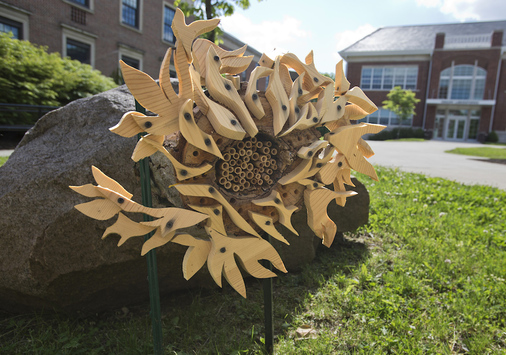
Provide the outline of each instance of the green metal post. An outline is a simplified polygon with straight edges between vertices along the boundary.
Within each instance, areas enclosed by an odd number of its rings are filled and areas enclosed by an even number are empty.
[[[272,278],[265,278],[263,281],[264,307],[265,336],[265,344],[266,350],[268,354],[273,354],[274,337],[273,316],[273,282]],[[272,271],[273,269],[271,262],[264,260],[264,267],[265,267]],[[262,237],[270,243],[271,239],[270,235],[265,233]]]
[[[159,287],[157,268],[156,252],[155,248],[146,254],[150,302],[150,314],[152,322],[152,327],[154,355],[163,355],[162,335],[161,313]],[[147,207],[152,207],[151,181],[150,177],[149,160],[147,157],[139,161],[140,178],[142,195],[142,204]],[[146,110],[136,100],[135,103],[136,111],[145,114]],[[148,215],[144,215],[144,221],[151,221],[152,217]],[[150,233],[145,236],[145,242],[154,234]],[[141,139],[141,134],[139,134],[137,139]]]

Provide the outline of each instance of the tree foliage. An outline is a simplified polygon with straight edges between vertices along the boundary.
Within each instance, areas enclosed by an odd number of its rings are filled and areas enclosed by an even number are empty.
[[[0,102],[4,103],[19,104],[61,106],[73,100],[93,95],[117,86],[112,79],[104,76],[90,66],[68,58],[61,58],[58,53],[47,53],[47,47],[34,45],[27,41],[22,41],[11,38],[8,34],[0,33]]]
[[[206,20],[224,16],[231,16],[234,12],[236,6],[245,10],[250,7],[250,0],[191,0],[191,3],[180,0],[176,0],[174,5],[180,8],[186,17],[192,17],[196,20]],[[207,39],[215,43],[217,39],[223,32],[218,27],[216,29],[204,35]]]
[[[407,120],[410,116],[415,115],[415,110],[416,104],[421,101],[415,97],[415,93],[410,90],[404,90],[399,86],[395,86],[387,95],[387,100],[383,101],[383,108],[391,111],[395,113],[400,119],[401,123],[405,120]]]

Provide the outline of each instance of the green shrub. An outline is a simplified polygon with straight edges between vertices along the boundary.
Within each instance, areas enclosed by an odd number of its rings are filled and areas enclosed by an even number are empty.
[[[499,140],[498,134],[494,131],[493,131],[489,133],[486,139],[486,142],[495,143],[497,143]]]
[[[57,106],[64,105],[74,100],[102,92],[117,86],[113,80],[102,75],[99,71],[95,70],[90,66],[68,58],[62,59],[58,53],[47,53],[47,47],[34,45],[27,41],[12,39],[8,34],[0,33],[0,99],[1,103]],[[7,115],[3,115],[0,119],[0,123],[13,123]],[[29,124],[34,122],[26,122],[34,119],[20,116],[25,122],[15,121],[19,124]]]
[[[367,139],[372,140],[379,140],[377,141],[396,139],[413,138],[417,138],[424,139],[424,130],[420,128],[401,128],[399,133],[399,128],[395,128],[391,130],[384,130],[374,135],[372,135]]]

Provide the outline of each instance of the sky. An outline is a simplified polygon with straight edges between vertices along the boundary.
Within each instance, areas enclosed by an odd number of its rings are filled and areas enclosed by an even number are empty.
[[[261,0],[250,0],[251,6],[246,10],[236,8],[234,15],[220,19],[222,29],[261,52],[266,54],[273,59],[277,56],[289,52],[294,53],[302,62],[310,51],[314,50],[314,60],[317,70],[326,73],[334,73],[336,64],[341,58],[337,52],[342,50],[381,27],[485,21],[506,20],[506,0],[346,0]]]

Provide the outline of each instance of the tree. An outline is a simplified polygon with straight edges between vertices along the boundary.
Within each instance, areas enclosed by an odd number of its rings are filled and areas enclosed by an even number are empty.
[[[191,3],[180,0],[175,0],[174,5],[180,8],[186,17],[193,17],[194,20],[207,20],[223,16],[231,16],[235,10],[235,5],[245,10],[250,7],[250,0],[214,0],[191,0]],[[216,42],[217,38],[223,33],[221,29],[218,28],[204,35],[209,41]]]
[[[23,41],[11,38],[9,34],[0,33],[0,103],[59,106],[80,98],[103,92],[116,86],[112,79],[104,76],[90,66],[68,58],[61,58],[58,53],[47,53],[47,47],[34,45],[27,41]],[[31,124],[33,120],[29,114],[28,118],[21,115],[16,123],[21,124]],[[0,123],[14,123],[7,117],[0,117]]]
[[[398,116],[400,121],[400,126],[406,120],[416,113],[414,111],[416,104],[421,101],[415,97],[415,93],[410,90],[404,90],[399,86],[395,86],[387,95],[388,99],[382,102],[384,110],[385,108],[393,112]],[[399,138],[400,128],[397,133],[397,138]]]

